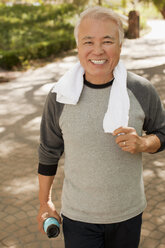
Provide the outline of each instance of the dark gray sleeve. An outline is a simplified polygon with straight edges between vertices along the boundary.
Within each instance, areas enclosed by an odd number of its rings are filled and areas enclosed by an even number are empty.
[[[146,134],[154,134],[160,139],[161,145],[160,149],[157,151],[161,151],[165,149],[165,111],[162,104],[158,94],[154,88],[155,87],[150,87],[150,95],[148,108],[146,112],[146,115],[144,124],[143,128],[145,132],[146,130]]]
[[[147,135],[152,134],[154,134],[160,139],[161,145],[160,149],[157,152],[161,151],[165,149],[165,111],[162,104],[159,96],[152,84],[147,80],[139,76],[134,76],[134,74],[129,74],[128,79],[129,77],[129,84],[128,86],[135,96],[139,102],[145,114],[145,118],[143,126],[143,130],[145,131]]]
[[[39,160],[38,173],[44,175],[51,176],[56,174],[56,173],[58,162],[64,150],[64,143],[61,130],[59,124],[59,119],[64,105],[60,103],[56,102],[56,94],[50,92],[47,97],[43,112],[40,129],[40,144],[38,152],[39,156]]]

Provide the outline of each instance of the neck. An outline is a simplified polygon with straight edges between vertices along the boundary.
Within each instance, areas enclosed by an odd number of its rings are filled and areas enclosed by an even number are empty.
[[[96,77],[92,77],[94,76],[87,74],[89,73],[85,73],[85,79],[92,84],[99,85],[106,84],[106,83],[111,81],[114,77],[112,73],[112,75],[107,75],[109,76],[102,78],[104,77],[98,77],[100,76]]]

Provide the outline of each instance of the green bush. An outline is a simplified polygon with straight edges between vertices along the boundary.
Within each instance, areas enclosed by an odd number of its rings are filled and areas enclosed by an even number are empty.
[[[58,38],[54,41],[44,42],[37,43],[31,46],[18,50],[6,51],[0,52],[0,67],[6,69],[11,69],[14,67],[21,66],[24,61],[27,61],[37,59],[41,59],[46,58],[52,55],[56,56],[57,55],[62,51],[66,51],[75,47],[75,41],[73,36],[65,36],[63,37]]]
[[[71,25],[71,21],[76,13],[76,9],[73,5],[69,4],[65,4],[61,5],[48,5],[34,6],[16,5],[12,7],[8,7],[0,4],[0,22],[4,24],[0,26],[0,67],[7,69],[11,69],[15,66],[20,66],[25,61],[41,58],[46,58],[52,55],[56,56],[58,54],[62,51],[66,51],[75,47],[75,43],[73,35],[73,26]]]
[[[0,55],[0,67],[4,68],[5,69],[9,69],[9,70],[13,68],[15,66],[20,66],[21,64],[20,57],[19,59],[18,51],[14,50],[16,51],[11,51],[1,52]]]

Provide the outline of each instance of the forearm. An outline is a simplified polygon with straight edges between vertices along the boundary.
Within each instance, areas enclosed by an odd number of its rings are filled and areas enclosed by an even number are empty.
[[[37,217],[38,223],[38,229],[44,234],[43,226],[44,220],[48,218],[49,217],[53,217],[57,219],[60,224],[61,222],[61,218],[57,212],[53,203],[51,200],[51,191],[53,183],[54,177],[55,176],[43,176],[45,175],[38,174],[39,182],[39,195],[40,207],[39,212]]]
[[[150,135],[146,135],[141,137],[142,144],[141,148],[142,146],[142,152],[153,153],[157,152],[161,145],[159,138],[156,135],[152,134]]]
[[[53,183],[54,177],[55,176],[43,176],[45,175],[38,174],[39,184],[39,198],[40,204],[41,206],[45,204],[50,201],[51,201],[51,191]]]

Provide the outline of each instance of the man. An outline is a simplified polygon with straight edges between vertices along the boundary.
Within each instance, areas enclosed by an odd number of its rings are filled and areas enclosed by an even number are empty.
[[[165,114],[158,95],[153,87],[147,80],[127,71],[119,60],[123,36],[122,24],[118,16],[110,10],[102,7],[95,7],[87,10],[81,14],[80,22],[75,26],[75,35],[80,63],[76,65],[73,69],[65,74],[49,93],[44,109],[41,125],[41,142],[39,150],[39,190],[40,208],[38,216],[39,229],[43,233],[43,222],[46,217],[53,216],[61,223],[61,218],[51,200],[51,189],[59,158],[65,151],[65,175],[62,196],[62,211],[65,248],[137,248],[139,244],[142,218],[142,214],[146,206],[142,173],[142,152],[154,153],[165,149]],[[141,135],[144,129],[145,134]]]

